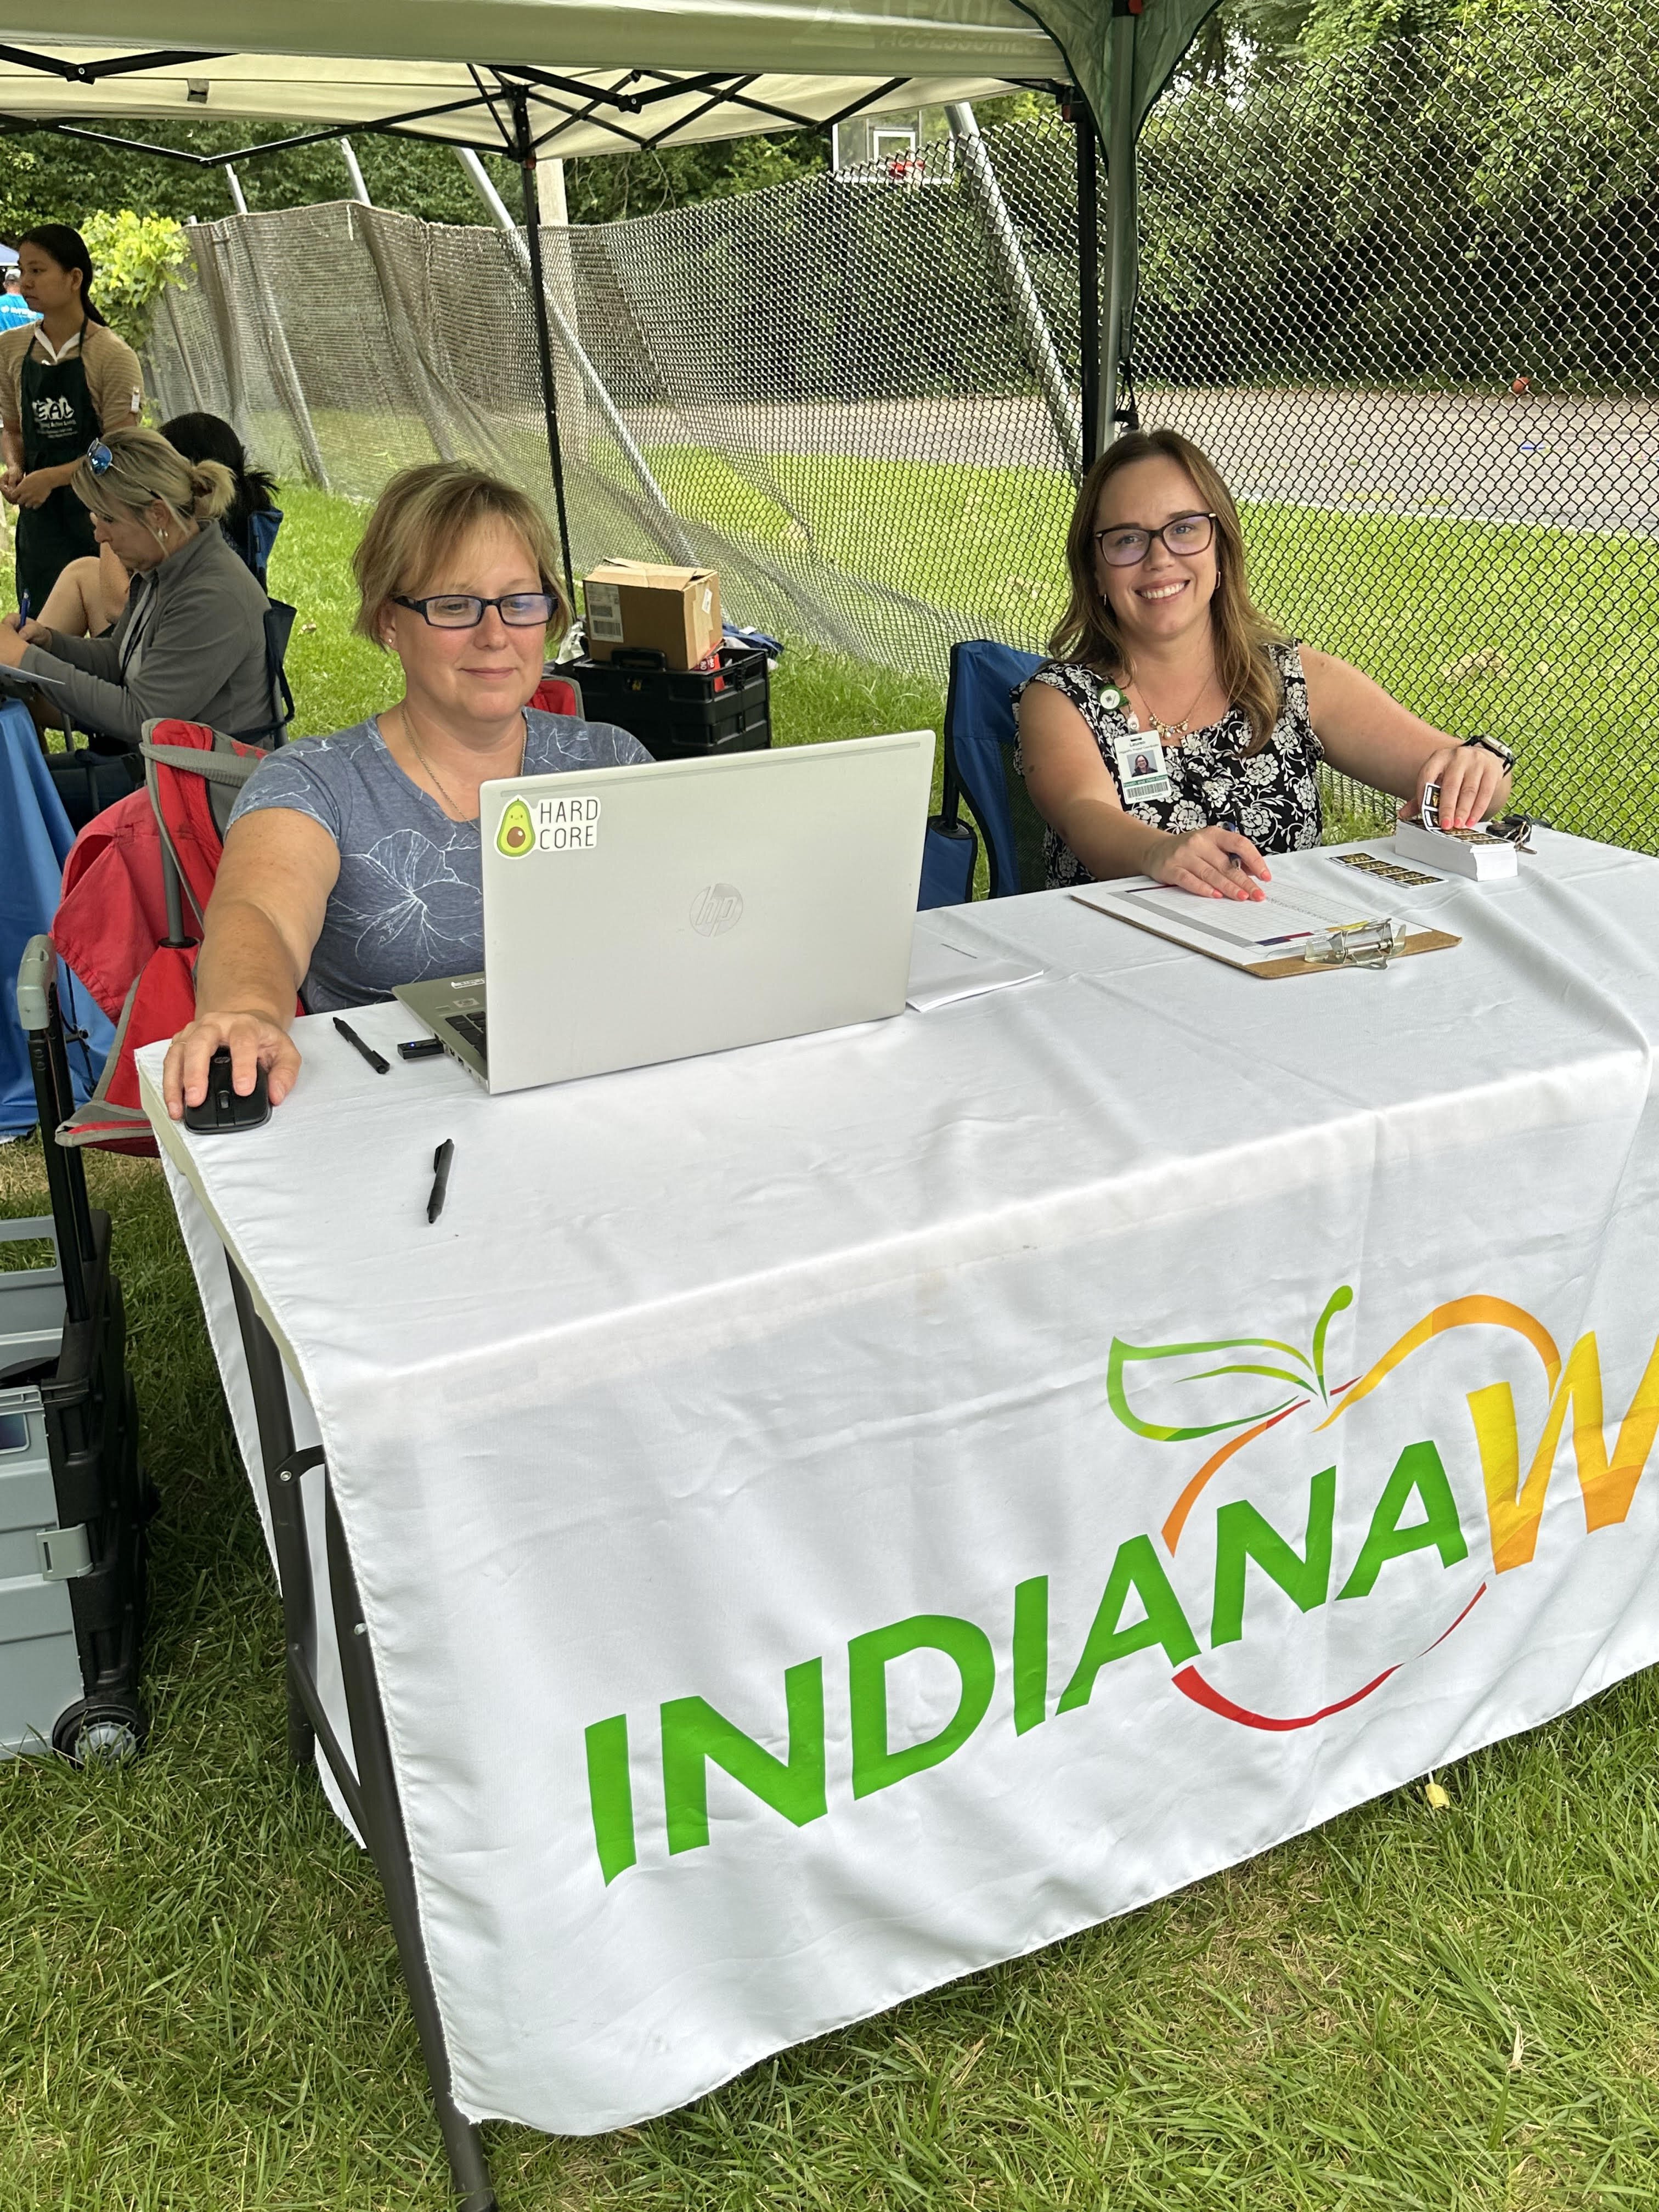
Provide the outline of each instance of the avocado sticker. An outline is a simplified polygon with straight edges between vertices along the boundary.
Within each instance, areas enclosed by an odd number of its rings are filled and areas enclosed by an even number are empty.
[[[501,820],[496,840],[498,850],[507,857],[518,857],[535,850],[536,836],[528,808],[523,799],[515,798],[508,805]]]

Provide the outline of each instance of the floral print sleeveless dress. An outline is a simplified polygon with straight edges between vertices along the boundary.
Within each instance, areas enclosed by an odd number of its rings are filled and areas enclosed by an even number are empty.
[[[1233,706],[1218,722],[1193,732],[1164,753],[1171,788],[1168,799],[1140,800],[1126,810],[1145,824],[1176,834],[1231,819],[1266,854],[1318,846],[1322,825],[1316,771],[1324,752],[1309,717],[1306,687],[1298,645],[1291,642],[1267,647],[1281,675],[1285,704],[1267,744],[1257,754],[1248,754],[1252,736],[1243,710]],[[1102,690],[1113,689],[1091,670],[1074,664],[1048,661],[1027,681],[1049,684],[1080,713],[1122,798],[1114,747],[1132,733],[1126,709],[1103,704]],[[1093,880],[1077,857],[1050,829],[1043,840],[1048,887],[1071,888]],[[1016,765],[1024,773],[1024,757],[1017,749]]]

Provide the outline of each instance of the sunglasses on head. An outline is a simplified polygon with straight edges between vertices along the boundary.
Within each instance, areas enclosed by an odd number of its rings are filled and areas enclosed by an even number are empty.
[[[102,477],[112,465],[114,456],[110,447],[100,440],[94,439],[89,446],[85,455],[86,463],[94,477]]]

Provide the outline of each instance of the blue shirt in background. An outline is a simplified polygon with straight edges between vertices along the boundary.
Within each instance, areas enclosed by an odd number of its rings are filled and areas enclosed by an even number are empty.
[[[15,328],[42,319],[36,313],[29,308],[21,294],[0,293],[0,331]]]

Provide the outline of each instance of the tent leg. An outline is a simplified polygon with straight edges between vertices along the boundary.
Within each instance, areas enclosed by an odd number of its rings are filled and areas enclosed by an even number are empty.
[[[970,102],[948,103],[945,113],[955,139],[963,177],[979,210],[992,253],[1015,313],[1026,349],[1053,422],[1057,441],[1074,476],[1081,474],[1082,457],[1078,416],[1073,403],[1069,384],[991,158]]]
[[[279,1559],[287,1652],[289,1753],[298,1765],[313,1756],[313,1722],[381,1881],[460,2212],[497,2212],[497,2203],[477,2127],[460,2114],[451,2096],[448,2059],[421,1930],[412,1870],[373,1662],[365,1636],[355,1574],[325,1464],[325,1539],[329,1579],[351,1737],[350,1756],[337,1744],[315,1692],[313,1592],[300,1480],[306,1468],[322,1461],[320,1450],[295,1453],[282,1356],[257,1310],[244,1276],[226,1254],[253,1398]]]
[[[530,285],[537,335],[543,409],[563,566],[568,617],[574,619],[576,606],[563,459],[541,240],[539,198],[537,189],[537,157],[529,121],[526,95],[520,90],[513,100],[517,153],[521,172]]]
[[[497,2202],[477,2126],[461,2115],[451,2095],[448,2057],[425,1950],[413,1875],[373,1661],[354,1571],[331,1486],[325,1479],[325,1540],[337,1642],[370,1849],[380,1874],[461,2212],[496,2212]]]
[[[1112,57],[1111,104],[1108,143],[1108,253],[1105,311],[1101,337],[1102,403],[1100,432],[1103,443],[1138,425],[1133,407],[1121,408],[1127,341],[1136,281],[1136,160],[1133,80],[1137,17],[1128,11],[1128,0],[1115,0],[1110,29]]]
[[[1093,113],[1080,90],[1073,90],[1068,112],[1075,133],[1078,211],[1078,266],[1079,301],[1080,408],[1083,463],[1086,470],[1101,452],[1100,322],[1098,237],[1097,137]]]

